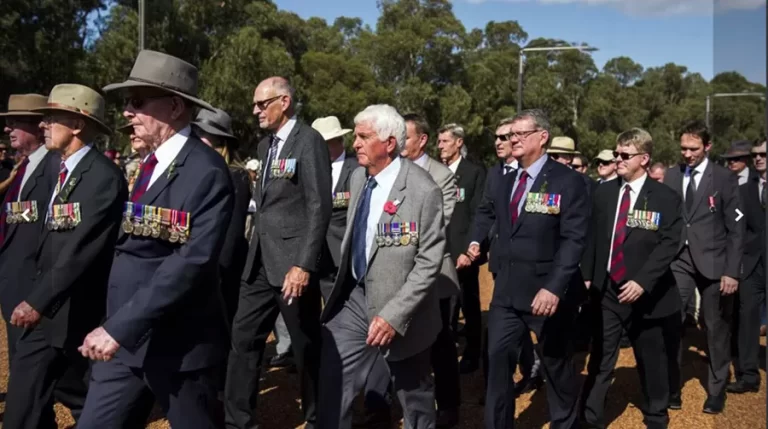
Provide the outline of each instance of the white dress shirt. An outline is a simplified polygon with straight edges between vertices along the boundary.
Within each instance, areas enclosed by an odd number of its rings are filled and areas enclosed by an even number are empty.
[[[615,235],[615,231],[622,199],[626,186],[630,187],[630,201],[629,212],[632,212],[637,200],[639,194],[647,178],[647,174],[643,174],[640,178],[628,183],[623,179],[621,179],[621,186],[619,191],[611,237],[607,267],[607,271],[610,272],[613,246],[613,242]]]
[[[505,163],[504,167],[502,169],[502,174],[504,175],[508,174],[507,168],[505,167],[511,167],[511,170],[508,172],[510,173],[517,170],[519,168],[519,164],[517,160],[514,160],[510,163]]]
[[[187,126],[160,145],[154,152],[158,162],[154,169],[148,185],[146,189],[148,190],[153,184],[160,177],[176,158],[190,136],[191,131],[191,127]]]
[[[91,146],[86,145],[73,154],[68,157],[64,162],[67,170],[67,173],[62,189],[65,187],[74,170],[79,163],[84,157],[91,149]],[[49,202],[48,208],[49,208],[49,217],[51,214],[51,209],[55,198],[57,194],[57,191],[54,187],[54,191]]]
[[[740,186],[744,184],[748,181],[750,171],[748,167],[747,167],[742,170],[742,171],[738,173],[738,185]]]
[[[292,131],[295,126],[297,121],[296,116],[293,116],[278,131],[275,135],[279,139],[277,149],[277,153],[279,157],[283,148],[288,137]],[[266,168],[270,168],[267,165]]]
[[[758,189],[759,193],[758,193],[760,200],[761,203],[764,204],[768,203],[768,202],[764,201],[762,201],[762,196],[763,190],[766,184],[766,179],[761,177],[759,180],[758,187]]]
[[[41,145],[28,156],[28,163],[23,177],[20,186],[19,191],[23,189],[27,181],[31,175],[35,170],[45,156],[48,152],[45,145]],[[18,197],[17,201],[21,201],[21,192],[19,192]]]
[[[448,165],[449,168],[452,172],[455,175],[459,165],[462,159],[461,155],[457,160]]]
[[[702,178],[704,172],[708,164],[708,159],[704,157],[704,160],[697,166],[693,169],[697,172],[694,177],[694,189],[698,190],[700,182]],[[688,184],[690,181],[690,176],[684,174],[683,181],[683,203],[686,197]]]
[[[416,164],[423,169],[426,169],[426,164],[429,158],[427,154],[423,153],[419,158],[414,161],[415,165]]]
[[[366,242],[366,261],[370,260],[370,255],[380,219],[382,215],[385,203],[387,202],[392,188],[401,168],[401,161],[397,156],[387,167],[377,174],[374,178],[377,184],[373,189],[369,203],[369,213],[367,221]],[[359,279],[354,271],[354,264],[352,264],[352,272],[355,279]],[[365,192],[364,186],[360,192]],[[364,197],[361,193],[360,198]]]
[[[529,176],[525,184],[526,188],[518,204],[518,215],[521,211],[525,203],[528,193],[531,189],[537,177],[540,173],[548,157],[546,154],[535,161],[525,170]],[[509,199],[510,203],[520,182],[519,178],[521,173],[515,178],[515,182],[511,193],[510,194]]]
[[[341,172],[346,156],[343,151],[340,156],[332,162],[332,193],[333,193],[340,179]]]

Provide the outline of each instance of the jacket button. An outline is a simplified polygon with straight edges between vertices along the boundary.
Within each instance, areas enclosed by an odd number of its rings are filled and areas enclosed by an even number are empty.
[[[690,228],[691,226],[691,224],[689,223],[685,225],[687,226],[686,227]]]
[[[36,274],[38,276],[42,275],[42,270],[38,270]]]

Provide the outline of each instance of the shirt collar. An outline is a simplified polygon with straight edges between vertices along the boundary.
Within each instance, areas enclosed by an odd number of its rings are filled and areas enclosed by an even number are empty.
[[[708,164],[708,158],[705,157],[703,161],[697,166],[693,169],[696,171],[701,175],[703,174]]]
[[[459,156],[458,159],[450,164],[449,163],[449,167],[452,171],[455,174],[457,170],[458,166],[461,161],[463,157]]]
[[[280,140],[280,142],[286,142],[288,137],[292,131],[297,121],[295,114],[294,116],[289,119],[275,134]]]
[[[340,156],[331,162],[334,163],[343,163],[346,158],[346,156],[345,152],[342,152]]]
[[[642,188],[647,178],[647,173],[645,173],[640,177],[631,182],[626,182],[623,178],[621,179],[622,185],[622,192],[625,185],[628,183],[630,188],[634,194],[638,195]]]
[[[90,145],[86,145],[81,148],[76,152],[69,156],[64,162],[68,172],[71,174],[79,163],[91,149]]]
[[[510,163],[505,163],[504,166],[505,167],[509,166],[510,167],[515,170],[519,168],[519,164],[517,160],[516,159],[512,159],[514,160]]]
[[[741,177],[747,178],[748,177],[749,177],[750,172],[748,167],[745,167],[745,168],[737,174]]]
[[[426,169],[426,165],[428,158],[428,156],[425,151],[418,159],[417,159],[413,162],[415,163],[419,166],[425,169]]]
[[[541,171],[545,163],[547,162],[548,157],[545,153],[525,170],[533,182],[534,182]]]
[[[396,157],[392,162],[375,176],[374,177],[376,181],[378,187],[385,189],[391,188],[395,181],[399,172],[401,166],[401,162],[400,157]]]
[[[190,135],[191,131],[191,127],[188,125],[172,136],[157,148],[154,153],[159,163],[170,163],[171,160],[177,156],[179,152],[186,142]]]
[[[41,145],[34,151],[28,156],[29,162],[32,163],[39,162],[48,152],[44,144],[42,145]]]

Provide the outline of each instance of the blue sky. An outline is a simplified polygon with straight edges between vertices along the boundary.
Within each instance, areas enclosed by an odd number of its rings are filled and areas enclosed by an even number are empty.
[[[531,39],[538,37],[556,38],[575,43],[586,43],[600,49],[592,54],[596,64],[601,68],[607,60],[619,56],[628,56],[645,67],[656,67],[672,62],[682,65],[710,80],[715,73],[734,70],[740,72],[753,82],[766,83],[766,0],[713,0],[689,0],[453,0],[454,12],[467,29],[483,28],[488,21],[517,20]],[[282,9],[292,11],[304,18],[315,16],[325,18],[330,24],[338,16],[358,17],[374,29],[379,13],[375,0],[273,0]]]

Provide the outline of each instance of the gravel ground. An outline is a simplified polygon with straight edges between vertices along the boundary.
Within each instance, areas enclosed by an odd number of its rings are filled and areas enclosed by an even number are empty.
[[[760,392],[729,396],[725,411],[722,415],[714,416],[703,414],[701,409],[706,396],[702,383],[706,380],[707,361],[705,355],[695,345],[704,344],[702,335],[691,335],[690,346],[684,360],[683,410],[670,412],[670,429],[751,429],[766,428],[765,370],[761,369],[762,382]],[[262,420],[269,429],[301,428],[296,377],[283,370],[273,370],[263,375],[261,396],[259,405]],[[607,416],[612,419],[611,428],[626,429],[643,428],[642,415],[637,406],[641,398],[640,388],[631,349],[622,349],[616,371],[616,377],[607,401]],[[479,429],[483,427],[483,408],[476,403],[483,389],[483,380],[481,370],[462,378],[462,388],[463,402],[460,428]],[[526,429],[548,428],[546,396],[542,389],[517,398],[518,427]],[[0,399],[4,398],[7,385],[7,365],[5,329],[0,336]],[[481,292],[483,305],[486,310],[493,290],[490,277],[483,267],[481,275]],[[59,428],[70,428],[74,423],[66,408],[56,405]],[[169,425],[157,411],[146,428],[152,429],[168,429]],[[587,356],[579,356],[579,363],[586,363]],[[765,363],[764,348],[761,353],[761,361]],[[765,347],[765,337],[760,341]],[[4,409],[4,401],[0,406],[0,410]],[[587,372],[584,365],[583,376]]]

